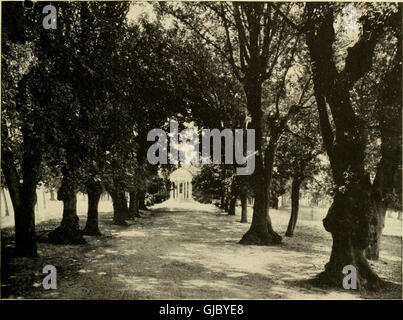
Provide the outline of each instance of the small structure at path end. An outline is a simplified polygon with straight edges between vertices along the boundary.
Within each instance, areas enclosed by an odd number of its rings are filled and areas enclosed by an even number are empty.
[[[170,181],[171,181],[170,200],[192,200],[192,183],[193,175],[191,171],[183,167],[180,167],[171,173],[169,177]]]

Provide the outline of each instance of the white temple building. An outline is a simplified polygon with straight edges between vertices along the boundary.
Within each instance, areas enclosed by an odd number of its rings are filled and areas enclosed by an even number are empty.
[[[170,181],[171,181],[170,200],[183,200],[192,199],[192,183],[193,175],[191,171],[183,167],[180,167],[171,173],[169,177]]]

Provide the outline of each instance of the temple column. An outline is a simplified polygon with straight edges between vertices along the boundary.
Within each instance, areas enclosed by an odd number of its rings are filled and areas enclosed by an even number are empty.
[[[170,199],[173,199],[173,184],[171,181],[170,186]]]
[[[192,183],[190,180],[189,185],[189,199],[192,199]]]
[[[185,182],[181,181],[181,188],[182,186],[181,191],[182,191],[181,196],[183,200],[184,197],[184,183]]]

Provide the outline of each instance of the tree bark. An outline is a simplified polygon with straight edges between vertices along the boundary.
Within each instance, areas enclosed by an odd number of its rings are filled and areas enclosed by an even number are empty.
[[[131,193],[130,191],[129,208],[129,218],[140,217],[142,216],[139,214],[137,197],[136,198],[136,193],[132,191]]]
[[[289,222],[285,236],[289,237],[293,236],[298,217],[299,205],[299,197],[301,181],[299,179],[293,178],[291,190],[291,214]]]
[[[251,180],[251,184],[254,194],[255,199],[251,226],[247,233],[242,238],[239,243],[247,245],[275,245],[281,243],[281,237],[273,230],[268,210],[268,203],[270,200],[270,190],[275,147],[273,144],[271,149],[265,152],[265,162],[262,157],[263,149],[263,141],[262,127],[263,113],[261,109],[262,85],[261,80],[258,79],[260,65],[259,67],[258,61],[251,61],[249,71],[245,76],[244,88],[247,98],[247,107],[252,117],[251,128],[255,130],[255,170],[252,175]]]
[[[88,202],[87,222],[83,232],[84,235],[98,236],[103,234],[99,231],[98,217],[99,215],[98,210],[98,206],[101,195],[103,190],[99,182],[93,182],[88,184],[87,188]]]
[[[63,217],[60,226],[51,232],[50,232],[48,236],[49,242],[57,244],[85,244],[86,242],[82,235],[79,225],[79,219],[77,215],[77,188],[74,182],[74,177],[70,176],[69,172],[64,172],[62,184],[58,192],[58,200],[63,202]]]
[[[352,265],[356,267],[358,276],[357,283],[358,288],[378,289],[382,286],[383,282],[371,268],[365,257],[365,253],[368,243],[368,227],[369,223],[368,218],[372,213],[372,207],[368,193],[369,180],[348,190],[344,194],[337,193],[326,217],[323,222],[325,229],[332,234],[333,242],[331,254],[329,262],[325,265],[325,271],[318,275],[319,280],[328,284],[341,287],[343,276],[342,271],[346,265]],[[360,196],[360,202],[355,201]]]
[[[335,38],[333,8],[317,3],[307,3],[306,39],[312,62],[314,89],[319,115],[321,131],[325,148],[329,157],[333,178],[336,188],[333,202],[323,223],[326,230],[332,234],[333,244],[329,262],[325,265],[325,271],[318,276],[321,281],[340,287],[344,276],[342,270],[347,265],[353,265],[357,270],[357,282],[358,288],[380,288],[383,283],[369,265],[364,254],[369,242],[369,237],[371,221],[379,214],[374,209],[372,198],[373,192],[369,175],[365,170],[365,152],[367,136],[350,102],[350,91],[355,83],[372,67],[372,58],[375,46],[383,32],[382,22],[375,25],[364,22],[362,35],[353,47],[349,48],[344,69],[339,72],[335,66],[333,45]],[[329,106],[334,123],[335,131],[333,130],[328,117],[327,104]],[[386,19],[395,19],[397,15],[391,15]]]
[[[123,191],[118,191],[114,190],[109,192],[112,198],[114,212],[113,219],[113,224],[127,226],[126,219],[128,219],[128,210],[127,203],[125,195]]]
[[[3,166],[6,183],[9,191],[14,211],[15,226],[16,256],[25,257],[37,257],[37,248],[35,238],[35,211],[36,197],[37,175],[40,163],[40,157],[33,154],[32,150],[26,150],[23,155],[22,172],[23,180],[21,184],[15,164],[15,158],[13,153],[5,147],[2,152],[4,166]],[[29,144],[30,138],[24,135],[24,140]],[[4,122],[1,130],[7,130]]]
[[[237,199],[236,197],[232,197],[230,201],[229,206],[228,215],[230,215],[234,216],[235,214],[236,205]]]
[[[390,204],[390,199],[395,196],[395,188],[401,189],[401,170],[399,173],[399,168],[402,162],[402,109],[401,105],[402,89],[402,70],[401,66],[402,56],[402,40],[400,35],[398,39],[396,53],[391,64],[392,67],[386,72],[385,77],[380,81],[384,84],[380,91],[379,104],[379,118],[381,138],[381,159],[378,165],[375,178],[372,187],[371,199],[373,207],[373,215],[370,220],[369,235],[369,242],[366,251],[366,258],[373,260],[379,260],[379,255],[380,247],[386,212]],[[402,6],[399,5],[400,15]]]
[[[29,195],[27,194],[22,198],[21,205],[14,209],[15,217],[15,228],[16,250],[16,256],[23,257],[37,257],[37,248],[35,238],[35,214],[36,194],[31,192]]]
[[[365,251],[365,255],[367,259],[372,260],[378,260],[379,256],[382,233],[384,226],[385,217],[387,208],[382,202],[371,199],[372,201],[372,210],[373,214],[369,221],[369,226],[368,245]]]
[[[248,206],[247,199],[247,195],[246,193],[242,193],[241,196],[241,223],[247,223],[247,204]]]
[[[139,193],[138,194],[138,209],[141,210],[148,210],[145,203],[145,192],[141,192]]]

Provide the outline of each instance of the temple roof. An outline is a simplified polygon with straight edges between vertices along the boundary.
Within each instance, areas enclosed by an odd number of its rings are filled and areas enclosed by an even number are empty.
[[[172,181],[179,180],[191,181],[193,178],[193,173],[189,170],[183,167],[180,167],[174,171],[169,175],[169,179]]]

